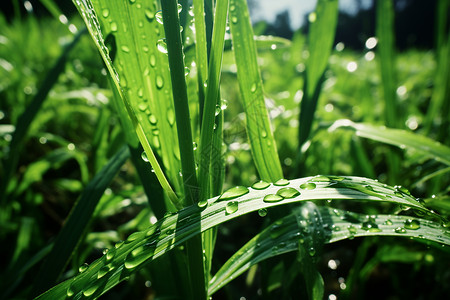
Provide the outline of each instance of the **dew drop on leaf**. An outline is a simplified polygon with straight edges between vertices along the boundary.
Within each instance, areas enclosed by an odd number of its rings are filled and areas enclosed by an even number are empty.
[[[289,184],[289,181],[286,179],[280,179],[274,183],[274,185],[279,186],[284,186]]]
[[[148,162],[149,162],[149,160],[145,151],[144,150],[141,154],[141,157],[143,161]]]
[[[83,273],[84,272],[88,269],[89,265],[86,263],[85,263],[79,267],[79,273]]]
[[[258,215],[261,217],[265,217],[267,214],[267,209],[263,208],[262,208],[258,210]]]
[[[164,85],[164,81],[162,76],[158,75],[156,77],[156,87],[159,89],[163,88]]]
[[[231,214],[235,213],[238,209],[238,201],[231,201],[226,204],[226,214]]]
[[[152,125],[156,125],[157,121],[156,116],[154,114],[150,114],[149,119],[149,120]]]
[[[155,15],[150,9],[145,9],[145,15],[148,21],[152,21],[154,19]]]
[[[393,225],[393,222],[389,219],[388,219],[383,223],[386,225]]]
[[[115,22],[111,22],[110,27],[111,25],[111,30],[112,32],[116,32],[118,30],[117,23]]]
[[[156,11],[155,17],[158,23],[163,24],[163,19],[162,12],[161,10],[157,12]]]
[[[253,83],[251,86],[250,92],[251,91],[253,94],[256,90],[256,83]]]
[[[197,203],[198,207],[202,208],[206,208],[208,204],[208,201],[206,200],[202,200]]]
[[[263,199],[264,202],[268,203],[272,203],[282,201],[284,198],[282,196],[275,194],[270,194],[266,195]]]
[[[167,54],[168,52],[167,47],[167,43],[166,45],[165,39],[161,39],[157,41],[156,46],[157,44],[157,49],[162,53]]]
[[[300,188],[303,189],[308,190],[312,190],[316,188],[316,184],[312,182],[306,182],[308,183],[304,183],[300,185]]]
[[[357,228],[352,225],[349,225],[347,228],[350,234],[353,235],[357,233]]]
[[[296,197],[300,195],[300,192],[297,190],[293,188],[289,187],[284,187],[286,188],[281,188],[281,189],[277,191],[277,195],[279,195],[285,199],[292,198]]]
[[[402,227],[398,227],[393,230],[397,233],[406,233],[406,229]]]
[[[222,200],[224,200],[233,199],[246,194],[249,192],[248,188],[243,186],[238,186],[231,188],[226,191],[221,195],[219,199]]]
[[[308,249],[308,252],[310,256],[314,256],[316,253],[316,252],[315,248],[311,247]]]
[[[116,253],[116,248],[111,248],[111,250],[110,248],[106,254],[106,260],[108,261],[112,259],[112,257],[113,259]]]
[[[270,185],[271,184],[266,182],[262,180],[257,182],[256,182],[251,186],[253,189],[260,190],[265,189],[270,186]]]
[[[151,66],[154,67],[155,67],[156,63],[156,57],[153,53],[151,56],[150,54],[150,58],[149,61]]]
[[[170,126],[173,126],[175,121],[175,115],[173,109],[172,110],[171,108],[167,110],[167,121],[168,121]]]
[[[407,219],[404,223],[404,228],[412,230],[416,230],[420,228],[420,222],[418,220],[412,219]]]
[[[231,17],[231,19],[232,23],[236,24],[238,22],[238,18],[235,16]]]
[[[106,18],[108,17],[110,12],[109,13],[109,9],[103,9],[102,11],[102,15],[105,19]]]

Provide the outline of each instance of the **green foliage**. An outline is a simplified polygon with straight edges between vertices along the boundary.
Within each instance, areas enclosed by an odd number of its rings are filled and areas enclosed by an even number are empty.
[[[267,299],[299,297],[318,300],[330,295],[364,298],[377,292],[370,284],[380,273],[390,295],[441,298],[449,293],[448,274],[450,198],[450,147],[448,103],[449,47],[445,8],[437,11],[436,48],[427,52],[412,49],[395,55],[394,12],[391,0],[377,2],[377,36],[363,53],[345,49],[342,43],[333,48],[339,1],[318,1],[315,11],[309,14],[310,30],[307,36],[297,31],[291,41],[276,37],[254,35],[246,0],[193,1],[193,7],[188,7],[188,1],[94,0],[73,1],[81,14],[66,22],[54,1],[42,1],[54,20],[31,15],[8,24],[1,15],[0,56],[0,95],[5,101],[0,102],[0,219],[2,251],[0,299],[94,299],[100,297],[186,299],[228,298]],[[404,279],[423,281],[422,289],[412,287]],[[85,24],[90,37],[75,29]],[[445,1],[438,1],[438,8],[448,7]],[[437,284],[439,288],[427,290],[428,284]]]

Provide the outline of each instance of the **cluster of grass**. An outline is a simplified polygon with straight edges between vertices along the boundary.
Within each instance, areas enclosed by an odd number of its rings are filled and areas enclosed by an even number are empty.
[[[438,1],[435,50],[396,53],[393,41],[394,12],[391,0],[377,2],[377,39],[369,38],[364,51],[347,50],[343,44],[333,45],[337,14],[337,1],[319,1],[312,15],[309,35],[296,33],[292,40],[254,35],[245,0],[192,1],[122,1],[86,0],[74,2],[82,17],[66,22],[52,1],[42,1],[56,18],[37,18],[31,13],[8,23],[1,15],[0,54],[0,169],[0,237],[2,248],[0,299],[64,299],[97,298],[200,299],[266,299],[391,297],[443,297],[448,294],[450,232],[448,220],[450,213],[449,57],[450,41],[446,27],[447,1]]]

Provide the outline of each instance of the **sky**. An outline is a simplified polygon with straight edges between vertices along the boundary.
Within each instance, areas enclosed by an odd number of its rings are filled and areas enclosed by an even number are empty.
[[[316,4],[317,0],[257,0],[257,8],[253,11],[251,16],[253,21],[257,21],[263,19],[267,20],[269,22],[274,22],[276,15],[286,10],[288,10],[290,14],[291,26],[294,30],[299,28],[302,24],[304,14],[312,11]],[[355,7],[356,0],[340,0],[339,3],[340,8],[350,13],[356,13],[356,5]],[[362,0],[363,7],[369,6],[373,2],[370,0]]]

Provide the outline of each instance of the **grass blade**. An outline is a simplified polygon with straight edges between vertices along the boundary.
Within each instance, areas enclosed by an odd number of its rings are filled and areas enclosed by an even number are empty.
[[[305,201],[318,200],[339,199],[349,201],[366,201],[391,203],[413,208],[428,214],[433,214],[421,204],[405,190],[397,190],[373,180],[357,177],[317,176],[293,180],[283,187],[272,185],[263,190],[257,190],[241,187],[227,191],[220,197],[210,199],[203,209],[195,205],[189,207],[179,212],[166,217],[144,231],[134,233],[124,242],[109,250],[106,255],[91,264],[89,268],[72,279],[62,283],[38,297],[37,299],[50,299],[61,298],[66,296],[77,297],[83,295],[89,299],[97,298],[152,260],[160,256],[189,239],[199,234],[199,225],[202,232],[220,224],[248,213],[280,205]],[[379,235],[402,236],[410,236],[418,238],[422,241],[428,241],[450,246],[450,237],[449,230],[436,222],[420,219],[420,225],[425,231],[415,229],[404,232],[397,232],[391,227],[382,226],[393,226],[382,216],[377,216],[375,225],[383,231],[371,230],[364,230],[368,225],[364,222],[373,220],[366,220],[352,214],[341,214],[333,212],[329,214],[333,221],[326,220],[323,215],[324,223],[335,224],[341,229],[333,231],[331,238],[326,242],[333,242],[348,238],[352,234],[356,236],[374,236]],[[291,188],[302,192],[296,196],[283,198],[276,202],[264,201],[265,196],[280,193],[286,188]],[[392,224],[398,225],[395,220],[403,223],[405,218],[417,219],[412,217],[390,216]],[[361,230],[349,232],[346,225],[350,223],[354,226],[361,226]],[[306,185],[311,189],[302,189]]]
[[[170,74],[172,82],[172,91],[174,102],[176,120],[176,124],[178,131],[178,137],[181,162],[181,168],[184,192],[183,206],[198,202],[198,188],[193,150],[192,132],[190,122],[190,117],[185,76],[185,70],[178,14],[177,1],[175,0],[161,1],[163,17],[163,21],[166,37],[167,48],[169,60]]]
[[[306,63],[304,90],[303,98],[300,105],[299,130],[299,150],[302,146],[306,142],[309,137],[320,92],[322,86],[323,76],[326,69],[334,40],[336,26],[338,13],[338,1],[318,0],[315,12],[310,14],[310,31],[308,35],[309,57]]]
[[[174,156],[179,157],[175,128],[173,127],[175,120],[172,104],[172,99],[167,99],[167,90],[170,86],[168,76],[167,57],[156,49],[156,42],[160,37],[161,31],[155,19],[156,6],[152,5],[143,10],[137,8],[131,3],[121,1],[95,2],[95,9],[90,0],[73,1],[82,17],[113,81],[113,86],[122,100],[137,136],[145,151],[148,160],[152,166],[161,185],[175,207],[181,207],[178,198],[167,179],[153,152],[152,145],[162,153],[171,153],[170,158],[162,156],[163,163],[173,183],[177,188],[179,179],[179,160],[171,158]],[[140,51],[147,45],[141,37],[136,34],[129,34],[128,30],[137,33],[144,33],[139,25],[144,20],[154,25],[153,31],[149,31],[150,39],[155,42],[155,47],[150,48],[146,51]],[[143,61],[149,61],[151,66],[156,66],[157,62],[163,64],[158,74],[147,66]],[[115,49],[108,49],[105,44],[104,34],[114,41]],[[96,12],[106,20],[101,28]],[[155,116],[168,116],[163,120],[159,120]],[[135,82],[130,88],[128,85],[128,81]],[[119,27],[117,21],[123,20]],[[140,55],[134,56],[129,53],[136,53]],[[112,57],[117,67],[113,64]],[[109,56],[115,53],[114,57]],[[146,99],[141,99],[145,95]],[[158,124],[157,128],[154,124]]]
[[[338,120],[329,128],[329,132],[341,127],[348,128],[356,131],[358,136],[374,140],[380,142],[396,146],[402,149],[408,148],[420,152],[425,157],[429,157],[447,165],[450,165],[450,147],[444,145],[429,138],[405,130],[374,126],[369,124],[355,123],[349,120]]]
[[[216,108],[219,103],[219,88],[225,32],[226,24],[226,20],[228,9],[228,0],[219,0],[216,7],[210,58],[208,69],[208,82],[206,90],[206,95],[204,109],[202,119],[200,145],[199,180],[201,191],[200,199],[205,200],[212,196],[211,185],[211,176],[216,176],[211,171],[211,167],[214,162],[210,159],[218,160],[222,157],[212,156],[213,151],[217,151],[214,147],[213,136],[216,114]]]
[[[84,233],[90,222],[98,202],[106,189],[118,171],[129,157],[129,152],[126,147],[122,147],[109,161],[87,186],[80,198],[74,206],[64,226],[58,236],[47,259],[42,266],[34,284],[34,295],[38,294],[45,290],[55,283],[69,261],[74,250],[80,242]]]
[[[232,280],[246,271],[252,266],[262,261],[279,255],[298,250],[298,239],[303,240],[304,247],[309,247],[313,236],[307,227],[314,223],[314,218],[305,219],[299,218],[299,213],[306,209],[304,207],[274,223],[249,241],[231,257],[226,262],[211,280],[209,294],[213,294]],[[421,235],[433,236],[436,241],[440,235],[437,223],[413,217],[393,215],[377,215],[376,220],[377,227],[371,230],[364,227],[364,220],[368,220],[366,215],[351,212],[327,207],[318,207],[319,216],[327,228],[325,242],[332,243],[349,238],[373,236],[392,236],[413,238],[419,242]],[[419,228],[407,230],[404,224],[419,224]],[[348,219],[344,216],[351,216],[352,222]],[[361,220],[356,223],[352,220]]]
[[[281,166],[279,159],[275,141],[270,124],[268,113],[265,105],[261,78],[259,68],[257,62],[257,55],[253,32],[249,16],[247,5],[245,0],[230,0],[230,26],[237,69],[237,74],[241,95],[246,116],[246,125],[247,133],[251,146],[252,156],[261,179],[268,181],[275,181],[283,177]]]

